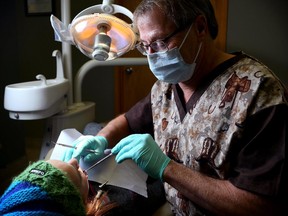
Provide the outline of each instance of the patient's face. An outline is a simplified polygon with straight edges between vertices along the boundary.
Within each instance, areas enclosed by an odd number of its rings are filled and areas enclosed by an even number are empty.
[[[79,190],[85,203],[87,200],[89,187],[88,186],[88,175],[80,168],[78,163],[76,159],[72,158],[69,162],[65,162],[58,160],[48,160],[47,162],[51,163],[50,164],[64,172],[68,177],[74,184]]]

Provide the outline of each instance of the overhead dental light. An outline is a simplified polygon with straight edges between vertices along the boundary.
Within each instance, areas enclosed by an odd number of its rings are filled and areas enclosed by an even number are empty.
[[[67,27],[57,18],[52,15],[50,19],[53,28],[55,32],[55,40],[63,42],[68,42],[74,45],[84,54],[88,57],[100,61],[105,61],[112,60],[121,56],[134,48],[135,44],[137,41],[137,35],[135,30],[132,25],[133,15],[129,10],[121,6],[111,3],[114,1],[104,0],[102,4],[90,7],[80,12]],[[114,14],[122,14],[126,16],[131,20],[131,25],[113,15]]]

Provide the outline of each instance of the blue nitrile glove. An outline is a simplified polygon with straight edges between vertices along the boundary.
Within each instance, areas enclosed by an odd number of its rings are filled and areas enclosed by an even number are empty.
[[[162,176],[164,171],[171,159],[163,153],[159,147],[150,134],[133,134],[121,140],[111,151],[112,153],[117,155],[115,159],[117,163],[121,163],[124,159],[131,159],[143,170],[150,176],[154,178],[162,180]]]
[[[101,136],[97,136],[85,135],[87,136],[82,136],[73,142],[72,145],[77,148],[76,149],[72,149],[72,155],[71,153],[71,149],[70,152],[65,153],[65,157],[64,161],[68,161],[72,158],[76,158],[79,161],[82,156],[85,163],[86,162],[91,162],[100,158],[103,156],[104,152],[108,145],[108,142],[105,137]],[[87,150],[95,150],[95,153],[92,153]]]

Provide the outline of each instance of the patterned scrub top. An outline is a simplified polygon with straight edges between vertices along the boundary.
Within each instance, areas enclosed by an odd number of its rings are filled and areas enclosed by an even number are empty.
[[[264,65],[257,60],[242,53],[238,53],[235,57],[226,61],[213,70],[209,78],[201,84],[185,105],[179,86],[157,81],[154,85],[149,95],[129,110],[125,115],[127,119],[132,133],[149,133],[153,135],[156,142],[159,146],[171,159],[192,169],[218,179],[226,179],[239,188],[258,194],[281,199],[287,197],[287,162],[285,163],[287,136],[287,120],[288,116],[287,99],[287,92],[276,76]],[[164,184],[167,200],[171,203],[173,212],[178,215],[206,215],[204,211],[183,196],[169,184]]]

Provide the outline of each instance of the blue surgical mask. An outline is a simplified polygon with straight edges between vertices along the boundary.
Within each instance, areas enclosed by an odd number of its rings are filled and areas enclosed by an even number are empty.
[[[146,57],[148,57],[149,67],[150,69],[157,79],[168,83],[177,84],[177,83],[186,81],[190,79],[194,73],[196,65],[196,60],[201,49],[202,43],[200,43],[196,56],[192,64],[189,64],[184,61],[179,50],[180,50],[188,35],[192,26],[193,25],[191,25],[183,40],[183,41],[179,48],[176,47],[172,49],[168,50],[164,52],[159,52],[150,54]]]

